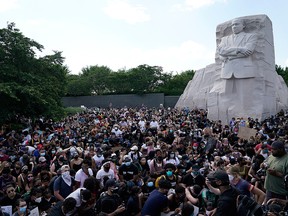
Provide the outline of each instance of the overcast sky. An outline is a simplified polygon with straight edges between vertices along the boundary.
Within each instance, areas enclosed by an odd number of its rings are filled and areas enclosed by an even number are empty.
[[[33,39],[46,47],[42,54],[51,54],[53,50],[63,51],[63,55],[66,59],[65,63],[73,74],[78,74],[83,67],[94,65],[105,65],[115,71],[124,68],[128,69],[143,64],[162,66],[165,72],[177,72],[200,69],[214,62],[214,55],[216,47],[215,32],[217,25],[236,17],[252,15],[265,14],[270,18],[273,24],[276,64],[283,66],[288,66],[288,29],[287,25],[288,17],[288,0],[282,0],[80,0],[0,0],[0,28],[6,27],[8,22],[14,22],[24,35]]]

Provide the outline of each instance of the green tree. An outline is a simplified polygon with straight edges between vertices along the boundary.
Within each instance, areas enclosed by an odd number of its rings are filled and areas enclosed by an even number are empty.
[[[106,66],[100,66],[96,65],[94,66],[90,66],[82,69],[82,72],[80,76],[82,81],[87,85],[85,87],[91,91],[91,94],[97,95],[101,95],[107,93],[108,93],[112,90],[109,89],[110,80],[109,80],[112,70]]]
[[[162,92],[166,95],[181,95],[183,92],[189,81],[192,80],[192,79],[194,75],[194,71],[192,70],[188,70],[179,74],[173,75],[171,74],[173,73],[168,74],[163,84],[158,87],[155,92]]]
[[[282,68],[281,66],[277,65],[275,67],[276,71],[278,74],[278,75],[282,76],[287,86],[288,84],[288,67]]]
[[[89,80],[81,77],[80,75],[68,74],[67,77],[67,85],[66,96],[86,96],[91,95],[91,91],[92,92],[90,88],[88,88],[86,87],[90,85],[89,82],[88,84]]]
[[[109,80],[110,88],[111,89],[110,93],[117,94],[127,94],[131,93],[132,85],[133,80],[131,80],[131,77],[127,70],[121,69],[116,72],[111,73],[110,76]]]
[[[157,87],[163,83],[163,68],[159,66],[150,66],[145,64],[143,65],[142,65],[137,66],[139,67],[133,68],[128,71],[131,82],[131,92],[136,93],[141,93],[139,94],[153,92]]]
[[[14,23],[9,23],[7,27],[8,28],[0,29],[0,99],[2,102],[0,106],[1,111],[0,116],[0,121],[8,120],[16,114],[34,117],[41,115],[52,117],[56,117],[61,115],[63,111],[61,103],[61,98],[64,93],[66,81],[65,79],[68,69],[63,64],[64,59],[61,55],[61,52],[54,51],[54,55],[49,55],[39,58],[36,57],[36,51],[41,52],[44,48],[42,45],[31,39],[26,37],[16,28]]]

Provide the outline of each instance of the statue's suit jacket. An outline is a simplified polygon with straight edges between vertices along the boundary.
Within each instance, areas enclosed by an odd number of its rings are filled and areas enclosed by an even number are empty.
[[[252,56],[258,40],[257,34],[247,33],[242,32],[235,35],[233,34],[222,38],[217,50],[220,56],[220,58],[223,62],[222,63],[221,78],[228,79],[232,77],[233,74],[235,78],[250,78],[255,77],[255,62],[252,61]],[[248,49],[252,51],[252,55],[247,56],[243,56],[243,54],[239,53],[239,48],[244,48]]]

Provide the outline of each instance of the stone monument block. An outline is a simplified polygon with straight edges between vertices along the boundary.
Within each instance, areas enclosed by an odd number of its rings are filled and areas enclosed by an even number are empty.
[[[208,118],[212,120],[222,120],[223,123],[228,123],[232,117],[241,117],[246,118],[251,117],[261,119],[274,115],[282,109],[288,108],[288,89],[282,77],[278,75],[275,69],[275,57],[273,36],[272,23],[267,15],[255,15],[236,18],[218,25],[216,29],[216,42],[217,46],[215,56],[215,63],[209,65],[202,69],[196,71],[194,77],[188,84],[178,101],[175,107],[180,108],[188,107],[191,109],[199,108],[208,110]]]

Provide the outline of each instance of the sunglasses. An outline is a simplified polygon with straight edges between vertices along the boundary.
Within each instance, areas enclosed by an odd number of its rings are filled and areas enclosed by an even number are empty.
[[[6,192],[9,194],[15,192],[15,190],[13,189]]]

